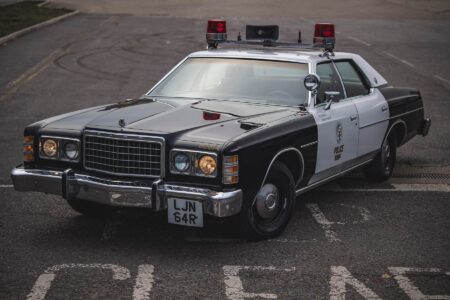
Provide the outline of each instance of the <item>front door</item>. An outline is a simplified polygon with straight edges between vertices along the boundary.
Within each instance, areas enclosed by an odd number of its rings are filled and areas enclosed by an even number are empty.
[[[346,95],[339,77],[334,66],[328,62],[326,63],[318,64],[316,72],[321,77],[321,84],[314,105],[310,106],[309,110],[315,119],[318,129],[318,148],[315,175],[310,179],[310,184],[321,180],[330,176],[338,173],[350,167],[357,156],[358,146],[358,115],[356,107],[354,103],[345,99]],[[339,102],[332,103],[330,109],[325,109],[326,106],[325,91],[337,91],[341,94],[338,98]]]

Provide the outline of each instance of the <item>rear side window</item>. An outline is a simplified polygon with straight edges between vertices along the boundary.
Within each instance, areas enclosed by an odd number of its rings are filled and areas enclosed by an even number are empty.
[[[352,62],[348,61],[336,61],[335,64],[341,76],[346,92],[348,98],[357,96],[366,95],[369,93],[369,89],[363,77],[355,67]]]
[[[317,75],[321,78],[321,84],[318,90],[316,101],[316,105],[323,103],[326,101],[325,91],[336,91],[341,94],[334,99],[340,100],[344,98],[344,94],[343,87],[335,68],[329,61],[325,63],[321,63],[317,65],[316,70]]]

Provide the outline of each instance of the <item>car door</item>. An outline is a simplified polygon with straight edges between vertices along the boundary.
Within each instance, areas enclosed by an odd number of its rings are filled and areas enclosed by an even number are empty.
[[[342,79],[348,100],[351,100],[355,105],[358,113],[359,121],[358,127],[359,131],[357,157],[362,161],[371,158],[381,147],[389,122],[389,114],[388,105],[382,94],[376,89],[371,89],[370,85],[361,68],[352,60],[337,60],[335,65]]]
[[[310,104],[309,110],[316,122],[318,130],[318,148],[315,175],[310,179],[310,184],[316,182],[340,172],[351,166],[357,155],[358,139],[358,117],[356,107],[352,101],[348,101],[341,80],[337,71],[332,62],[326,62],[316,65],[316,72],[322,80],[314,103]],[[325,91],[336,91],[340,93],[337,99],[339,102],[333,102],[328,110],[326,107]]]

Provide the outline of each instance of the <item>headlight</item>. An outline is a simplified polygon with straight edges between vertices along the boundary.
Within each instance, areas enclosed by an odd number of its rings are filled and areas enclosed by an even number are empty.
[[[79,152],[78,144],[77,144],[73,142],[67,142],[64,146],[64,154],[67,158],[71,160],[75,160],[78,158]]]
[[[42,145],[42,150],[45,155],[49,157],[56,157],[58,150],[58,146],[56,141],[51,139],[46,139]]]
[[[191,162],[189,156],[183,153],[179,153],[174,156],[174,165],[175,169],[179,172],[184,172],[188,171]]]
[[[209,155],[204,155],[199,159],[198,163],[198,167],[202,173],[203,173],[206,175],[211,175],[215,172],[217,168],[217,164],[215,158]]]

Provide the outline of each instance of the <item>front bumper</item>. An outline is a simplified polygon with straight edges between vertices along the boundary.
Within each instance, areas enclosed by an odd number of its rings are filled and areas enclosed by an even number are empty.
[[[11,171],[11,175],[14,186],[17,191],[32,191],[58,195],[68,199],[79,199],[91,201],[102,204],[121,207],[139,207],[150,208],[156,211],[167,210],[167,199],[172,197],[199,201],[203,203],[203,209],[206,214],[218,217],[225,217],[237,214],[241,211],[243,194],[241,189],[223,192],[219,192],[208,189],[169,184],[165,184],[162,180],[157,180],[150,185],[140,181],[114,180],[96,177],[85,174],[79,174],[70,169],[63,171],[57,171],[41,169],[24,169],[21,165]]]

